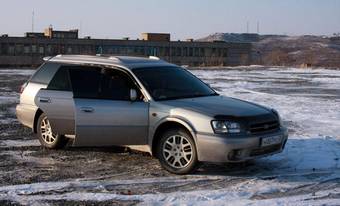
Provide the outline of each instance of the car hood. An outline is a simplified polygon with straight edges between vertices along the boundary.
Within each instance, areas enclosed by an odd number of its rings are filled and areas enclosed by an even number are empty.
[[[208,97],[203,97],[183,99],[170,100],[166,101],[162,101],[161,103],[175,108],[189,110],[196,112],[205,114],[205,115],[214,117],[218,116],[239,117],[247,117],[274,114],[268,108],[249,102],[229,97],[223,96],[206,96]]]

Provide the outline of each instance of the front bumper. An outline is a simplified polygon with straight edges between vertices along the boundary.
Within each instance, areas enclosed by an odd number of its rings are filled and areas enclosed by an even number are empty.
[[[198,157],[199,161],[208,162],[240,162],[261,157],[270,155],[282,152],[288,138],[288,132],[286,128],[282,127],[278,131],[261,135],[241,137],[227,137],[222,135],[210,134],[206,134],[198,133],[196,137],[197,137],[197,147]],[[282,136],[281,141],[279,144],[261,147],[261,139],[265,137],[276,136],[278,135]]]

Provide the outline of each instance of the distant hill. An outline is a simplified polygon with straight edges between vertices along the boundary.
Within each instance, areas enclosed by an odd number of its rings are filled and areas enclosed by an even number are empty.
[[[242,33],[216,33],[195,41],[215,41],[238,42],[251,42],[253,46],[252,64],[276,65],[295,66],[307,66],[330,67],[336,67],[340,68],[340,37],[336,37],[330,38],[330,37],[306,35],[300,36],[270,35],[265,35]]]
[[[209,42],[214,41],[218,41],[235,42],[254,42],[259,41],[260,37],[260,35],[251,33],[216,33],[200,39],[195,40],[198,41],[207,41]]]

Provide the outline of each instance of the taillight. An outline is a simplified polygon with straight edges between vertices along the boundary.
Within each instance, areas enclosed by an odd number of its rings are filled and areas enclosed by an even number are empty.
[[[28,82],[25,82],[20,88],[20,92],[19,90],[20,94],[22,94],[25,88],[28,84]]]

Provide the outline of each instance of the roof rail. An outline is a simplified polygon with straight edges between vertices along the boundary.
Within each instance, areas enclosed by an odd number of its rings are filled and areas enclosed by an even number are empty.
[[[118,61],[116,62],[122,62],[122,61],[119,57],[115,56],[111,56],[107,59]]]
[[[52,56],[45,56],[47,57],[43,57],[43,61],[48,61],[54,57]]]
[[[160,58],[156,56],[149,56],[149,59],[160,60]]]

